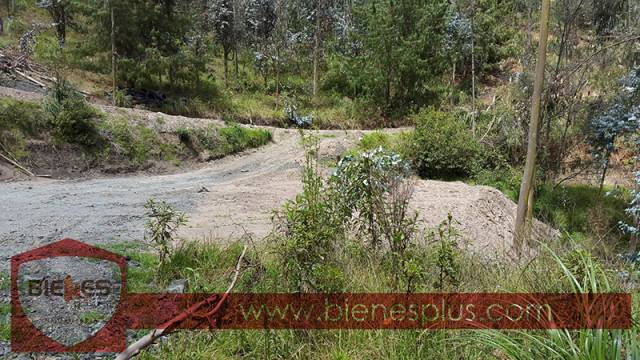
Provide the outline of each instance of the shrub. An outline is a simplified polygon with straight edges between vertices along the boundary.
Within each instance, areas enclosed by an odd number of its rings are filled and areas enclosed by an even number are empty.
[[[380,247],[383,239],[387,241],[387,245],[393,252],[400,251],[407,246],[400,239],[407,241],[413,232],[401,233],[408,229],[406,222],[410,220],[407,209],[408,202],[412,194],[412,186],[406,179],[410,173],[409,165],[398,155],[379,148],[372,151],[362,153],[356,156],[347,156],[340,161],[332,177],[332,185],[337,189],[337,193],[341,194],[340,205],[347,218],[357,214],[356,221],[358,228],[370,237],[371,246],[375,249]]]
[[[262,129],[251,129],[245,128],[237,124],[234,124],[217,130],[219,135],[227,145],[229,153],[236,153],[249,148],[259,147],[268,143],[272,139],[272,135],[269,131]]]
[[[47,98],[44,102],[44,109],[50,116],[54,136],[60,141],[80,145],[86,148],[91,149],[98,147],[102,141],[96,125],[96,120],[102,116],[97,110],[87,103],[83,96],[67,82],[63,80],[57,83],[50,91]]]
[[[176,130],[176,134],[181,142],[196,152],[201,152],[205,151],[209,152],[209,157],[213,159],[240,152],[249,148],[253,148],[265,145],[272,140],[272,133],[263,129],[251,129],[234,124],[221,128],[211,126],[201,129],[180,128]]]
[[[173,206],[163,201],[157,202],[153,199],[149,199],[145,206],[148,221],[145,226],[147,231],[145,237],[157,251],[161,265],[163,265],[173,252],[173,244],[174,236],[179,227],[187,223],[186,214],[176,211]]]
[[[430,178],[439,178],[446,179],[466,177],[472,174],[481,164],[481,146],[466,127],[463,121],[447,113],[430,109],[417,114],[414,118],[416,125],[413,142],[410,146],[411,151],[407,153],[412,156],[412,160],[420,176]]]
[[[128,95],[125,91],[120,90],[116,90],[112,96],[113,96],[113,102],[115,106],[122,107],[132,107],[133,103],[133,101],[132,96]]]
[[[80,145],[86,148],[95,148],[99,146],[100,142],[100,136],[94,121],[101,116],[95,109],[83,101],[69,99],[64,101],[61,105],[62,109],[52,120],[54,135],[61,141]]]
[[[191,142],[191,133],[190,129],[186,128],[177,128],[176,130],[176,134],[181,142],[185,144],[190,144]]]
[[[278,235],[276,244],[279,264],[285,277],[292,288],[299,291],[337,291],[342,289],[344,280],[342,270],[338,265],[338,252],[339,241],[344,238],[343,220],[333,205],[333,200],[338,197],[332,194],[332,189],[326,185],[319,174],[318,165],[318,147],[317,140],[313,138],[304,138],[306,153],[303,174],[303,192],[293,200],[286,203],[281,211],[275,213],[274,218]]]

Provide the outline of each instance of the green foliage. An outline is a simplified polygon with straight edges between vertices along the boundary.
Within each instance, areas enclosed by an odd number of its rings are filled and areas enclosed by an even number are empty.
[[[473,178],[473,182],[479,185],[483,185],[492,187],[498,189],[514,202],[517,202],[520,188],[523,171],[522,169],[507,166],[494,169],[482,169],[475,174]]]
[[[460,238],[459,232],[455,229],[453,216],[449,214],[447,219],[438,228],[439,237],[437,249],[435,253],[435,265],[438,276],[434,286],[438,290],[442,291],[447,289],[447,284],[455,288],[460,284],[460,270],[458,245]]]
[[[333,200],[337,198],[331,187],[327,186],[320,175],[318,165],[318,144],[316,138],[302,138],[305,146],[305,163],[303,171],[303,192],[293,200],[286,203],[281,211],[275,213],[274,217],[276,222],[278,236],[276,245],[280,266],[285,277],[293,290],[304,291],[338,291],[342,289],[344,281],[344,275],[337,263],[337,256],[339,244],[344,239],[344,222],[340,212],[335,209]]]
[[[411,159],[412,144],[414,140],[414,131],[404,131],[395,133],[391,133],[380,131],[374,131],[364,135],[353,149],[347,151],[345,155],[349,155],[356,158],[360,153],[369,152],[380,148],[389,152],[398,154],[402,158],[408,161],[407,159]]]
[[[218,130],[219,135],[226,145],[227,152],[231,154],[239,152],[248,148],[255,148],[269,143],[272,139],[272,134],[268,130],[260,129],[251,129],[243,127],[237,124],[234,124]]]
[[[555,187],[550,184],[544,184],[538,190],[534,209],[536,217],[552,225],[569,233],[578,233],[591,236],[599,239],[620,237],[621,233],[618,224],[626,219],[625,208],[628,193],[624,192],[616,194],[607,195],[600,192],[598,188],[585,185],[563,185]]]
[[[79,318],[82,323],[88,325],[93,325],[102,321],[104,321],[107,317],[106,315],[98,311],[88,311],[83,313],[81,313]]]
[[[117,35],[115,39],[118,53],[118,77],[125,82],[128,88],[160,89],[166,85],[170,91],[176,91],[183,87],[196,87],[204,70],[206,58],[203,53],[206,46],[204,37],[190,30],[193,24],[188,9],[189,4],[169,1],[136,0],[132,1],[114,0],[109,4],[113,7]],[[91,25],[95,28],[93,41],[103,51],[111,51],[111,15],[109,7],[105,7],[103,2],[97,2],[85,8],[86,15],[95,19]]]
[[[199,153],[206,151],[208,152],[208,158],[213,159],[219,158],[251,148],[259,147],[268,144],[272,139],[272,134],[268,130],[260,129],[253,129],[241,126],[237,124],[233,124],[222,128],[211,126],[206,128],[194,129],[180,128],[176,130],[176,134],[182,143]]]
[[[156,279],[163,284],[167,284],[176,279],[185,279],[190,291],[204,293],[225,290],[229,283],[229,269],[233,269],[243,248],[242,240],[225,246],[221,246],[214,242],[185,242],[180,244],[159,269]],[[240,280],[239,287],[243,287],[243,279],[253,277],[254,272],[260,272],[260,263],[249,253],[245,258],[246,262],[256,267],[252,269],[245,269]]]
[[[26,138],[39,138],[47,128],[47,124],[46,117],[40,106],[33,103],[4,98],[0,100],[0,144],[8,151],[12,152],[19,158],[26,155],[25,142]]]
[[[636,323],[630,330],[593,330],[589,329],[577,330],[550,330],[542,332],[530,332],[520,331],[514,332],[480,331],[474,333],[469,337],[471,341],[484,343],[490,345],[494,349],[510,359],[532,359],[536,358],[586,360],[633,359],[640,357],[640,347],[638,343],[638,328]],[[571,291],[577,293],[600,293],[617,292],[615,285],[611,283],[603,269],[587,251],[582,250],[574,251],[564,258],[547,249],[555,260],[556,265],[569,283]]]
[[[87,102],[81,94],[66,81],[62,80],[57,83],[50,91],[43,105],[44,110],[49,114],[54,136],[60,141],[63,142],[80,145],[86,149],[94,150],[100,147],[102,140],[97,127],[97,120],[102,117],[101,113],[89,104]]]
[[[123,243],[108,244],[104,248],[127,258],[128,262],[127,273],[127,290],[131,292],[149,292],[162,290],[155,281],[157,280],[159,270],[161,270],[160,265],[159,258],[156,253],[149,251],[148,245],[138,242],[127,242]]]
[[[536,188],[534,199],[534,216],[569,235],[577,235],[591,237],[600,239],[605,238],[613,240],[619,240],[623,234],[619,228],[618,223],[626,220],[625,208],[630,195],[628,191],[621,189],[607,193],[603,193],[596,187],[586,185],[574,184],[558,185],[543,183]],[[508,167],[492,170],[483,170],[477,173],[474,178],[474,183],[494,187],[506,194],[512,201],[517,201],[522,173],[520,169]]]
[[[482,160],[482,147],[472,135],[463,122],[449,113],[428,109],[415,116],[416,127],[414,135],[414,142],[411,146],[410,156],[419,175],[426,178],[434,178],[447,179],[465,177],[472,175],[476,169],[481,168]]]
[[[116,90],[114,94],[112,94],[113,100],[114,105],[120,107],[125,107],[129,108],[133,105],[131,96],[127,95],[125,91],[120,90]]]
[[[381,148],[362,153],[354,157],[348,156],[342,159],[338,164],[331,181],[337,192],[341,196],[340,203],[341,210],[346,218],[351,218],[356,215],[355,222],[356,226],[362,233],[367,235],[373,249],[378,250],[382,246],[388,246],[393,253],[402,256],[412,239],[415,229],[415,218],[410,215],[407,209],[412,193],[412,184],[405,180],[410,174],[409,164],[397,154],[387,152]]]
[[[403,114],[432,103],[436,97],[428,82],[444,72],[446,65],[446,60],[437,49],[441,47],[444,34],[441,24],[447,8],[447,1],[418,2],[414,1],[404,1],[398,4],[386,2],[376,3],[366,2],[353,7],[354,21],[354,29],[339,44],[347,50],[336,53],[329,63],[330,69],[325,87],[338,92],[342,95],[367,99],[372,103],[383,107],[383,112],[390,114]]]
[[[146,213],[148,220],[145,226],[146,230],[145,239],[154,247],[158,254],[161,267],[165,262],[173,253],[173,246],[174,236],[180,226],[185,225],[187,221],[186,215],[178,211],[171,205],[163,201],[157,202],[153,199],[149,199],[145,205]]]
[[[141,124],[133,125],[125,118],[111,118],[101,124],[101,130],[111,142],[111,147],[106,153],[107,157],[112,153],[119,154],[139,165],[151,158],[165,160],[175,159],[177,152],[176,147],[169,142],[162,139],[157,132],[152,129]]]
[[[9,342],[11,335],[10,323],[10,319],[11,307],[9,303],[0,303],[0,341]]]

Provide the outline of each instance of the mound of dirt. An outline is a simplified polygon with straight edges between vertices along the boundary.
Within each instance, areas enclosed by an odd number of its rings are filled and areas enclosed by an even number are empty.
[[[421,213],[419,218],[423,224],[431,228],[437,228],[451,214],[463,240],[463,246],[474,252],[489,256],[503,257],[511,255],[513,243],[513,234],[517,205],[501,192],[493,188],[484,186],[474,186],[458,182],[425,181],[420,179],[416,183],[412,206]],[[546,241],[558,237],[560,232],[535,219],[532,229],[533,240]]]

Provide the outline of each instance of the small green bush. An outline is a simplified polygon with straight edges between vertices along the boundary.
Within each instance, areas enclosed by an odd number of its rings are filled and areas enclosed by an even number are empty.
[[[145,205],[146,213],[148,220],[144,227],[146,228],[145,239],[156,249],[160,262],[161,267],[165,262],[173,253],[173,243],[175,234],[179,228],[187,223],[187,218],[185,214],[176,210],[172,205],[162,201],[158,202],[153,199],[149,199]]]
[[[237,124],[225,127],[218,130],[219,135],[226,143],[230,153],[236,153],[247,148],[252,148],[261,146],[266,144],[272,140],[272,135],[269,131],[262,129],[250,129],[242,127]]]
[[[468,177],[481,165],[482,157],[482,148],[478,141],[473,137],[463,121],[448,113],[429,109],[418,114],[414,118],[416,125],[413,142],[410,146],[409,153],[419,175],[426,178],[434,178],[447,179]]]
[[[133,104],[133,100],[131,96],[129,95],[124,91],[120,90],[116,90],[112,96],[113,96],[113,102],[115,106],[121,107],[125,107],[130,108]]]
[[[96,120],[101,117],[99,112],[84,101],[80,101],[73,99],[66,99],[61,104],[61,111],[52,120],[54,136],[61,141],[73,144],[77,144],[87,148],[95,148],[99,147],[101,138],[96,125]]]
[[[318,291],[335,292],[343,289],[345,280],[343,269],[338,265],[339,245],[344,239],[344,218],[340,211],[335,208],[333,199],[338,198],[332,188],[324,182],[319,172],[318,157],[318,143],[316,138],[302,138],[305,146],[305,162],[303,170],[303,192],[294,199],[286,203],[281,211],[275,212],[274,217],[276,228],[276,247],[275,251],[278,255],[278,262],[284,278],[291,290],[300,291]]]
[[[77,144],[89,149],[93,149],[98,148],[102,140],[98,130],[96,122],[102,117],[98,110],[88,104],[82,95],[67,82],[63,80],[58,82],[50,91],[43,105],[45,111],[49,114],[54,135],[59,141],[73,144]]]

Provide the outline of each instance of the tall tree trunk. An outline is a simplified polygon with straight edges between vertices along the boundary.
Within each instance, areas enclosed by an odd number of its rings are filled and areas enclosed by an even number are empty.
[[[113,105],[116,105],[116,93],[117,89],[116,68],[116,52],[115,23],[115,19],[113,1],[115,0],[110,0],[109,3],[110,8],[111,24],[111,49],[112,85],[112,101]]]
[[[530,234],[527,230],[526,222],[527,220],[527,212],[529,205],[530,199],[534,181],[537,153],[538,132],[541,109],[541,101],[544,84],[544,80],[546,60],[546,51],[548,38],[549,24],[550,0],[543,0],[540,21],[540,36],[533,95],[527,155],[524,174],[520,190],[514,233],[514,246],[518,255],[521,255],[524,243],[528,240]]]
[[[276,79],[275,77],[276,85],[276,100],[277,102],[280,96],[280,49],[276,47],[276,61],[275,65]]]
[[[0,15],[0,34],[1,36],[4,32],[4,25],[2,17]]]
[[[318,0],[317,4],[316,13],[314,37],[313,60],[313,97],[317,96],[318,91],[319,75],[319,65],[320,47],[321,15],[323,4],[323,0]]]
[[[319,40],[320,22],[319,17],[316,13],[316,28],[314,36],[313,60],[313,97],[317,96],[319,73],[319,68],[318,70],[319,64]]]
[[[475,15],[475,0],[472,1],[471,22],[471,57],[472,79],[472,133],[475,138],[476,132],[476,77],[475,54],[475,25],[474,21]]]
[[[234,76],[236,80],[236,82],[239,76],[238,56],[238,53],[237,44],[234,44],[233,52],[234,62]]]
[[[224,47],[223,45],[223,55],[224,73],[225,87],[227,87],[227,89],[229,84],[228,81],[228,64],[229,48],[226,44]]]

